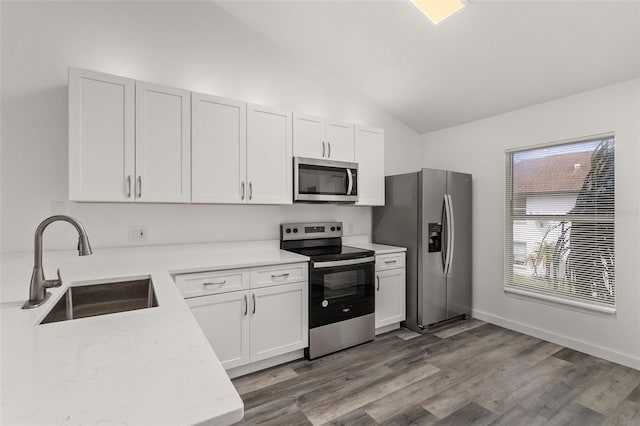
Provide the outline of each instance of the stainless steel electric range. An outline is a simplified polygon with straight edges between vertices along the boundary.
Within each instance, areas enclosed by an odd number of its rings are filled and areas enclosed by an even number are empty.
[[[373,251],[346,246],[342,246],[342,222],[324,222],[322,223],[290,223],[281,225],[280,233],[281,249],[308,256],[311,260],[309,272],[309,346],[305,351],[306,358],[312,359],[372,340],[375,333],[375,321],[374,317],[375,301],[374,280],[375,260]]]

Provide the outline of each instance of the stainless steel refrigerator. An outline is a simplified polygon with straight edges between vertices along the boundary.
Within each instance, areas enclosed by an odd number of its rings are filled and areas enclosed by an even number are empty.
[[[442,322],[470,316],[472,303],[472,183],[471,174],[429,169],[423,169],[418,172],[385,177],[386,206],[373,208],[373,242],[407,247],[407,299],[406,304],[407,319],[403,325],[418,332],[426,331]]]

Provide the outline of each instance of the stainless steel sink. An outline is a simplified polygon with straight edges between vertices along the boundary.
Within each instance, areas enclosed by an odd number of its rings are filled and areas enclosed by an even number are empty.
[[[158,303],[155,294],[152,282],[149,278],[129,281],[100,283],[89,285],[70,287],[42,320],[42,324],[128,311],[157,307]]]

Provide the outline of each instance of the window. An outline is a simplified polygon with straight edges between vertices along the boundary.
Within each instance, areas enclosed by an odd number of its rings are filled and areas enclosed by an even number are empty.
[[[514,265],[525,265],[527,260],[526,247],[526,242],[522,241],[513,241],[513,261]]]
[[[615,202],[615,143],[613,135],[609,135],[545,146],[507,152],[506,195],[505,290],[580,306],[615,306],[615,254],[614,250]]]

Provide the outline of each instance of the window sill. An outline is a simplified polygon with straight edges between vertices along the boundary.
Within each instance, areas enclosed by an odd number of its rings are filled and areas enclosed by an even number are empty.
[[[549,304],[574,310],[591,313],[597,313],[602,315],[611,316],[615,315],[617,309],[613,306],[609,306],[570,299],[552,295],[530,291],[523,289],[505,286],[504,290],[507,295],[525,299]]]

